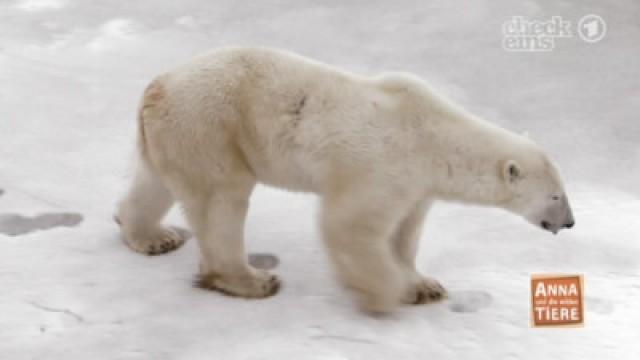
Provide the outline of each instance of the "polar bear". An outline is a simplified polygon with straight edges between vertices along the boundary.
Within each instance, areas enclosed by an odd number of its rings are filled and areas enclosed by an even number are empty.
[[[355,292],[361,307],[371,312],[385,312],[402,303],[428,303],[445,297],[445,289],[436,281],[417,272],[415,262],[422,222],[433,201],[444,200],[504,208],[553,233],[575,223],[556,167],[541,148],[528,139],[488,123],[454,105],[415,76],[393,72],[374,77],[358,76],[285,51],[263,48],[227,48],[215,50],[153,80],[144,93],[138,114],[138,145],[140,160],[135,178],[116,215],[126,243],[132,250],[151,255],[174,250],[185,241],[184,236],[160,222],[175,201],[179,202],[199,244],[202,259],[198,286],[241,297],[260,298],[275,294],[281,282],[269,272],[252,268],[247,262],[244,245],[243,229],[252,190],[257,182],[294,191],[314,192],[321,197],[321,229],[328,252],[340,281]]]

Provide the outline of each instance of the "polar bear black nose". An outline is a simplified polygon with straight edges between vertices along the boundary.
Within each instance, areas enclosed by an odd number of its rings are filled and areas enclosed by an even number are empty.
[[[571,228],[576,224],[574,223],[576,222],[573,221],[569,222],[563,225],[566,228]]]

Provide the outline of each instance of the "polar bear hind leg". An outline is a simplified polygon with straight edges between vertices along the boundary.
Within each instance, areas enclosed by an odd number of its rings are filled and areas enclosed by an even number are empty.
[[[161,226],[161,221],[174,203],[174,199],[159,177],[151,171],[145,161],[140,161],[136,170],[136,174],[130,189],[125,199],[121,201],[115,220],[121,227],[125,243],[128,247],[137,252],[148,255],[159,255],[176,249],[183,245],[188,235],[175,228]]]
[[[275,294],[281,285],[279,279],[267,271],[253,268],[248,262],[244,242],[244,226],[249,204],[249,198],[256,183],[251,173],[239,170],[225,174],[224,179],[207,178],[203,177],[194,183],[194,177],[181,172],[170,173],[165,179],[183,207],[186,218],[198,241],[201,255],[200,274],[194,284],[198,287],[211,290],[216,290],[228,295],[250,298],[262,298]]]
[[[147,87],[140,107],[139,124],[139,142],[140,156],[150,171],[143,175],[155,175],[142,178],[139,188],[135,186],[125,204],[134,203],[135,212],[152,211],[144,220],[140,227],[158,229],[157,224],[175,198],[183,208],[186,219],[198,242],[201,255],[200,273],[195,284],[199,287],[241,297],[260,298],[275,294],[281,285],[278,278],[266,271],[255,269],[249,265],[245,250],[243,230],[250,197],[256,180],[235,140],[233,128],[237,125],[237,113],[228,103],[225,96],[209,96],[199,111],[193,111],[193,107],[180,105],[185,101],[180,96],[196,92],[185,84],[175,85],[169,90],[166,77],[159,77]],[[185,240],[171,235],[167,236],[178,246]],[[134,242],[158,241],[147,237]],[[143,197],[145,201],[132,201]],[[127,222],[122,219],[125,230]]]

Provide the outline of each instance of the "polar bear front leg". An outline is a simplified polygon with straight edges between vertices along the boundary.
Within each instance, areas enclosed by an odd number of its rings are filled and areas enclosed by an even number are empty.
[[[381,205],[384,201],[376,200],[376,190],[362,193],[355,188],[340,195],[332,194],[323,198],[322,220],[323,236],[339,279],[348,288],[355,291],[360,307],[367,312],[376,313],[388,312],[401,303],[401,299],[408,286],[407,279],[394,256],[390,239],[397,220],[397,210],[389,204]]]
[[[183,202],[187,218],[193,228],[200,247],[201,255],[200,274],[195,284],[199,287],[212,290],[216,290],[229,295],[250,298],[261,298],[273,295],[277,292],[281,284],[277,277],[264,270],[255,269],[248,264],[244,243],[244,225],[248,208],[249,198],[253,185],[240,185],[240,180],[237,184],[216,186],[209,192],[210,196],[205,193],[192,192],[192,196],[188,196]]]
[[[404,303],[413,304],[420,304],[432,302],[443,299],[446,295],[446,291],[439,282],[434,279],[422,275],[417,271],[415,263],[422,227],[427,213],[432,203],[428,198],[419,202],[399,224],[392,238],[394,248],[396,256],[404,271],[410,283],[408,290],[402,299]]]

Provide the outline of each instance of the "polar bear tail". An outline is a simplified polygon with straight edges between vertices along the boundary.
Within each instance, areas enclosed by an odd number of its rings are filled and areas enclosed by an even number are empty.
[[[149,163],[148,153],[146,143],[144,127],[143,112],[143,108],[141,105],[138,111],[137,124],[138,128],[137,135],[137,149],[139,154],[142,161]]]
[[[147,136],[145,132],[145,125],[159,116],[167,113],[166,92],[161,78],[157,78],[150,83],[145,90],[138,109],[137,119],[138,129],[137,140],[138,148],[138,152],[142,161],[149,167],[152,168],[152,162],[150,157]]]

